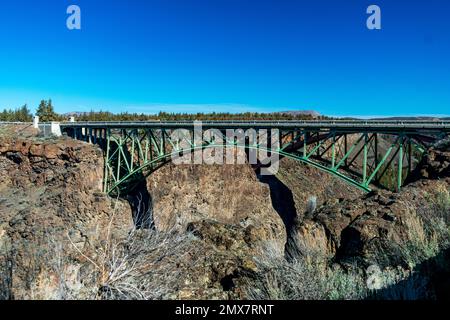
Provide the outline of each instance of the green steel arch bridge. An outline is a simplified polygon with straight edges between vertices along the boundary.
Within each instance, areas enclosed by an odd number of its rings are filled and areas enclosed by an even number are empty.
[[[373,187],[382,186],[399,191],[411,173],[420,162],[422,157],[433,144],[448,137],[450,130],[450,121],[383,121],[336,120],[334,121],[205,121],[201,122],[181,121],[107,122],[66,122],[60,124],[61,131],[71,137],[101,146],[104,152],[104,192],[111,194],[125,193],[131,190],[143,179],[174,158],[209,149],[245,150],[247,155],[265,152],[269,155],[290,158],[333,175],[354,186],[365,191],[370,191]],[[265,166],[258,160],[253,167],[260,168]]]

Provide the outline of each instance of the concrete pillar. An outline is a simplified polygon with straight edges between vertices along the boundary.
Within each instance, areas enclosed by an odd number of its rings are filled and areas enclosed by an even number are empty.
[[[36,129],[40,128],[39,127],[39,116],[34,116],[33,121],[33,127]]]
[[[55,135],[56,136],[60,136],[62,135],[60,127],[60,123],[58,122],[51,122],[51,134]]]
[[[71,116],[69,122],[75,122],[75,117],[72,116],[72,118]]]

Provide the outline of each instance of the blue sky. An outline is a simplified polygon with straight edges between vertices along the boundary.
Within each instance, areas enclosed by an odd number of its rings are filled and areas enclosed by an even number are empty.
[[[34,110],[41,99],[52,98],[57,112],[100,110],[154,113],[161,110],[179,112],[216,111],[272,111],[310,109],[329,115],[359,115],[366,116],[385,115],[450,114],[450,0],[370,0],[315,0],[303,1],[273,0],[57,0],[17,0],[0,2],[0,107],[18,107],[26,102]],[[371,4],[380,5],[382,12],[382,30],[371,31],[366,28],[366,8]],[[69,31],[66,27],[66,9],[71,4],[79,5],[82,13],[82,30]]]

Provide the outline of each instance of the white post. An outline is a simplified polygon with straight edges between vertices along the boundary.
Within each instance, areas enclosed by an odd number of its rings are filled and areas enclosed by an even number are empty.
[[[34,116],[33,121],[33,127],[37,129],[39,128],[39,116]]]
[[[71,116],[69,122],[75,122],[75,117],[72,116],[72,118]]]
[[[62,135],[60,127],[60,123],[58,122],[51,122],[51,133],[56,136],[60,136]]]

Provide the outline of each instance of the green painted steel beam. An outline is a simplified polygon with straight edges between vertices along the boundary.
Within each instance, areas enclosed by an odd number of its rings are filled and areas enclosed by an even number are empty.
[[[335,168],[332,169],[337,170],[346,162],[346,161],[355,148],[361,141],[364,136],[362,135],[361,135],[358,140],[354,143],[352,145],[345,155],[344,156],[338,163]]]
[[[332,150],[332,160],[331,165],[333,169],[335,166],[336,149],[336,135],[334,131],[333,133]]]
[[[331,170],[330,168],[306,158],[297,156],[289,153],[283,152],[278,152],[271,150],[267,148],[260,148],[267,152],[272,151],[281,155],[285,157],[293,159],[308,164],[321,170],[336,176],[340,178],[350,184],[362,190],[367,192],[371,190],[367,185],[364,185],[338,172]],[[169,158],[176,154],[176,152],[170,153],[159,156],[152,161],[147,163],[124,176],[118,181],[109,189],[108,194],[119,188],[119,186],[123,183],[128,179],[137,173],[142,172],[145,168],[150,166],[156,163]],[[211,148],[224,146],[222,145],[217,145],[211,144],[207,146],[202,145],[198,147],[187,149],[182,150],[184,151],[193,152],[196,150],[204,149],[209,147]],[[245,147],[236,143],[235,146],[242,148]],[[252,146],[248,146],[249,148],[254,149],[259,149]],[[151,172],[147,173],[150,174]]]
[[[378,163],[378,144],[377,137],[375,137],[375,146],[369,145],[377,134],[372,134],[370,139],[367,132],[363,133],[348,150],[347,133],[336,130],[331,131],[324,139],[318,139],[318,144],[308,152],[308,131],[292,131],[293,140],[276,150],[258,144],[242,145],[235,139],[231,142],[222,131],[223,143],[217,143],[213,141],[208,142],[203,139],[201,144],[195,147],[185,135],[182,139],[188,139],[190,147],[180,149],[180,138],[174,141],[165,129],[129,130],[124,129],[118,139],[109,130],[105,132],[105,175],[103,185],[104,191],[110,193],[126,189],[138,179],[147,176],[169,160],[173,155],[188,152],[193,152],[201,149],[222,147],[230,143],[236,147],[254,149],[278,154],[301,162],[333,175],[358,188],[365,191],[370,191],[370,184],[384,165],[396,146],[399,146],[397,150],[400,154],[397,176],[397,186],[399,190],[403,182],[403,164],[404,150],[403,141],[399,144],[399,138],[389,148]],[[350,163],[354,161],[359,154],[363,151],[362,176],[362,181],[358,181],[347,174],[339,172],[341,166],[346,163],[363,138],[364,142],[361,148],[353,158]],[[285,152],[286,148],[299,140],[303,134],[303,150],[302,154],[295,152]],[[312,155],[320,149],[332,137],[332,142],[326,149],[321,159],[311,159]],[[372,172],[373,166],[368,171],[368,154],[375,147],[375,168]],[[344,147],[344,153],[342,153],[342,144],[337,143],[343,136],[345,140]],[[130,147],[132,154],[127,154]],[[325,160],[329,165],[322,164]],[[326,152],[331,149],[331,155]],[[284,132],[287,137],[289,132]],[[173,148],[165,148],[169,145]],[[411,154],[408,148],[407,154]],[[271,139],[274,134],[270,134]],[[189,134],[193,133],[192,129]]]
[[[363,155],[363,177],[363,185],[366,185],[367,175],[367,166],[368,148],[368,141],[367,134],[365,131],[364,136]]]
[[[110,129],[107,129],[106,138],[106,153],[104,163],[104,180],[103,191],[106,192],[108,188],[108,184],[109,168],[108,164],[109,164],[110,143]]]
[[[332,133],[330,133],[327,137],[319,142],[317,146],[314,147],[313,150],[304,158],[308,159],[316,152],[317,152],[324,143],[326,141],[332,136]]]
[[[397,178],[397,189],[398,193],[401,189],[402,185],[403,161],[403,136],[400,136],[399,147],[398,169]]]
[[[307,131],[304,131],[304,136],[303,151],[303,157],[306,158],[307,154],[307,133],[308,135]]]
[[[386,152],[384,156],[370,176],[364,184],[366,186],[368,186],[381,168],[383,164],[384,164],[394,148],[397,144],[398,143],[398,139],[397,138],[396,142],[391,145]]]

